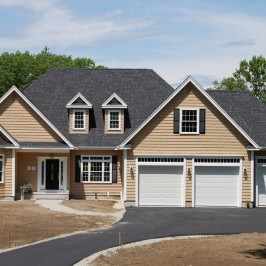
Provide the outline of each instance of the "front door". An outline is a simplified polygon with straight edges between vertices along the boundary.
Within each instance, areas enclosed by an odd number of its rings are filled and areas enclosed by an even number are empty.
[[[49,190],[58,190],[59,188],[59,159],[46,159],[46,189]]]

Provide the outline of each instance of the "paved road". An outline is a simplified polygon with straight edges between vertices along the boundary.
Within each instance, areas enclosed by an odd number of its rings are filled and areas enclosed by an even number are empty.
[[[226,234],[250,232],[266,232],[266,208],[245,209],[239,208],[161,208],[128,208],[126,213],[123,219],[112,227],[108,229],[84,233],[35,245],[0,254],[0,265],[8,266],[11,265],[27,266],[36,265],[40,266],[47,265],[51,266],[72,265],[85,257],[98,251],[118,245],[118,233],[121,232],[123,243],[127,243],[146,239],[170,236],[184,235],[213,234]]]

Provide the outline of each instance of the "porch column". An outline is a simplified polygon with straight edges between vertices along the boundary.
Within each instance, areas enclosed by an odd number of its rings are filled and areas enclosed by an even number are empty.
[[[15,200],[16,184],[16,150],[14,149],[12,149],[12,198],[13,196]]]
[[[127,150],[123,150],[123,179],[124,183],[123,181],[124,186],[123,187],[124,191],[124,195],[123,196],[125,202],[127,199]]]
[[[251,164],[251,171],[250,169],[251,173],[251,203],[252,201],[254,205],[254,169],[255,171],[254,162],[254,150],[249,151],[251,152],[251,158],[250,156]]]

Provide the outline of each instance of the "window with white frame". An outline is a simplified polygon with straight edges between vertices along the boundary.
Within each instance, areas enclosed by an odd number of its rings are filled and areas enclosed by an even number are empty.
[[[85,129],[85,112],[83,110],[79,110],[77,111],[73,111],[73,128],[76,129]]]
[[[81,174],[82,180],[83,182],[98,183],[111,183],[111,168],[112,156],[82,156],[81,159]]]
[[[180,127],[180,132],[183,133],[195,134],[199,133],[199,110],[197,109],[181,109],[180,116],[180,122],[181,120]]]
[[[4,156],[2,155],[0,155],[0,183],[3,183],[4,181]]]
[[[108,129],[111,130],[120,130],[121,128],[121,111],[119,110],[109,110],[108,113]]]

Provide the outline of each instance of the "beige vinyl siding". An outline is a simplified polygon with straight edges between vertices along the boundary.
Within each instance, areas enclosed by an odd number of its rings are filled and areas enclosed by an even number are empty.
[[[95,194],[96,193],[99,195],[107,196],[107,192],[111,196],[119,196],[122,191],[122,183],[121,179],[122,173],[122,152],[120,151],[101,151],[92,150],[88,151],[72,151],[70,161],[71,161],[70,168],[71,175],[70,190],[70,195],[73,196],[91,196]],[[75,156],[77,155],[109,155],[118,156],[117,167],[117,183],[101,183],[103,184],[95,183],[75,183]]]
[[[85,134],[89,132],[89,110],[87,109],[69,109],[69,133],[80,134]],[[74,111],[84,111],[85,115],[85,129],[74,129],[73,121],[74,117]]]
[[[105,109],[105,113],[104,117],[105,121],[105,134],[123,134],[124,132],[124,109]],[[121,122],[120,120],[121,125],[121,129],[119,130],[109,130],[108,127],[108,111],[121,111]]]
[[[190,167],[192,157],[197,156],[243,156],[243,167],[247,167],[249,179],[243,179],[243,200],[250,200],[250,163],[248,153],[246,149],[248,142],[234,127],[193,85],[189,84],[156,115],[130,142],[132,146],[132,150],[129,154],[128,161],[128,167],[135,166],[135,161],[134,156],[139,155],[168,155],[187,156],[187,163]],[[206,134],[198,134],[194,135],[188,134],[173,134],[173,110],[177,108],[199,108],[206,109]],[[127,196],[128,200],[135,200],[135,180],[128,173],[127,178]],[[186,177],[186,201],[192,201],[192,182]]]
[[[0,149],[0,154],[3,154],[4,156],[4,183],[0,183],[0,197],[11,197],[12,195],[12,149],[4,150],[6,149]]]
[[[51,153],[22,153],[18,152],[17,155],[16,160],[17,158],[16,170],[17,180],[16,191],[19,192],[19,187],[20,185],[29,183],[32,184],[34,193],[35,192],[37,192],[38,172],[38,157],[46,157],[50,158]],[[69,168],[70,155],[69,153],[63,154],[64,153],[60,153],[56,154],[53,154],[53,158],[63,157],[67,157],[68,159],[67,164],[68,162],[68,174],[67,181],[69,185],[70,176],[69,172],[70,166]],[[31,171],[27,170],[27,166],[35,166],[36,170],[35,171]]]
[[[61,141],[61,139],[35,112],[35,111],[31,109],[25,101],[14,92],[0,105],[0,124],[18,141],[35,141],[46,142]]]

